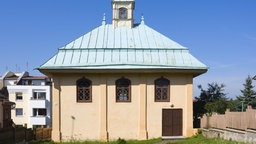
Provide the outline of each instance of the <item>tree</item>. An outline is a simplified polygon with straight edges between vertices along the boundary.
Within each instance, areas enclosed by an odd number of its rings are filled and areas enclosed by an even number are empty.
[[[196,100],[194,100],[193,103],[193,127],[196,128],[200,128],[200,118],[204,116],[202,115],[206,113],[206,110],[204,108],[205,102]]]
[[[206,103],[204,107],[209,115],[210,115],[214,112],[218,113],[219,114],[225,114],[225,112],[228,106],[228,102],[226,100],[222,99],[219,99],[213,102],[210,102]]]
[[[226,110],[228,106],[226,95],[224,92],[224,89],[225,85],[223,84],[211,83],[210,85],[208,82],[208,87],[205,91],[205,89],[203,89],[202,85],[198,85],[198,89],[199,88],[201,92],[199,96],[200,97],[195,97],[196,99],[193,104],[193,117],[194,127],[200,127],[200,117],[201,117],[205,114],[211,115],[214,112],[221,113],[221,114],[225,113]]]
[[[213,102],[217,100],[224,99],[222,100],[227,100],[226,95],[224,92],[224,89],[225,85],[223,84],[211,83],[210,85],[208,82],[208,89],[206,90],[205,91],[201,85],[198,86],[198,87],[201,91],[200,96],[195,98],[198,100],[203,101],[207,103],[208,102]]]
[[[240,111],[238,109],[238,105],[242,103],[240,101],[236,99],[234,100],[231,98],[228,102],[228,107],[230,110],[231,111]]]
[[[193,109],[196,111],[194,111],[195,115],[193,116],[201,116],[206,113],[207,113],[210,115],[214,112],[221,113],[221,114],[225,113],[226,109],[228,106],[226,95],[224,92],[224,88],[225,86],[224,84],[210,83],[212,84],[208,84],[208,86],[207,90],[203,89],[203,88],[200,84],[198,87],[201,91],[200,96],[195,98],[199,101],[196,102],[200,104],[200,108],[198,105],[199,110],[195,110],[196,108]],[[196,103],[195,106],[197,105]]]
[[[3,95],[5,99],[9,99],[9,94],[7,88],[8,87],[2,87],[4,88],[0,89],[0,94],[2,94]]]
[[[244,89],[242,90],[240,90],[242,94],[243,95],[238,96],[237,99],[238,100],[241,102],[238,107],[238,110],[243,111],[245,110],[248,105],[250,105],[254,107],[255,107],[256,104],[255,103],[256,92],[253,89],[255,86],[252,85],[252,79],[249,74],[248,77],[246,79],[244,85],[243,83]]]

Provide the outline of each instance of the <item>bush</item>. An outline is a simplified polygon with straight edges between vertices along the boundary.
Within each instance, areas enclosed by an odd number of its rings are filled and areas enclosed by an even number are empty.
[[[119,138],[117,141],[117,144],[126,144],[126,141],[123,139]]]

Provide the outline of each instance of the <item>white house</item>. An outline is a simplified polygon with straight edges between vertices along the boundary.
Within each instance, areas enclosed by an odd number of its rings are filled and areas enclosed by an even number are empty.
[[[7,87],[9,93],[9,97],[10,101],[12,101],[16,103],[16,107],[11,112],[11,117],[16,125],[21,125],[29,127],[27,128],[38,127],[44,127],[51,126],[51,80],[45,76],[29,76],[28,72],[19,73],[7,72],[2,79],[3,79],[3,85]]]

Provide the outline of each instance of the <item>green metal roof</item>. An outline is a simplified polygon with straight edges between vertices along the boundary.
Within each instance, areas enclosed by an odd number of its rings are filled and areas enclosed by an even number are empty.
[[[107,25],[104,23],[90,32],[82,36],[68,44],[58,49],[58,53],[40,67],[39,70],[56,69],[130,69],[180,69],[207,70],[206,64],[205,65],[190,54],[188,49],[175,42],[151,28],[146,25],[142,22],[141,24],[136,26],[133,28],[115,28],[111,25]]]

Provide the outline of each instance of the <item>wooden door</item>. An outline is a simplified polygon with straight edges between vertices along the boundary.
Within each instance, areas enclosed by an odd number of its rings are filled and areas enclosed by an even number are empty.
[[[163,109],[162,112],[162,136],[182,136],[182,109]]]

